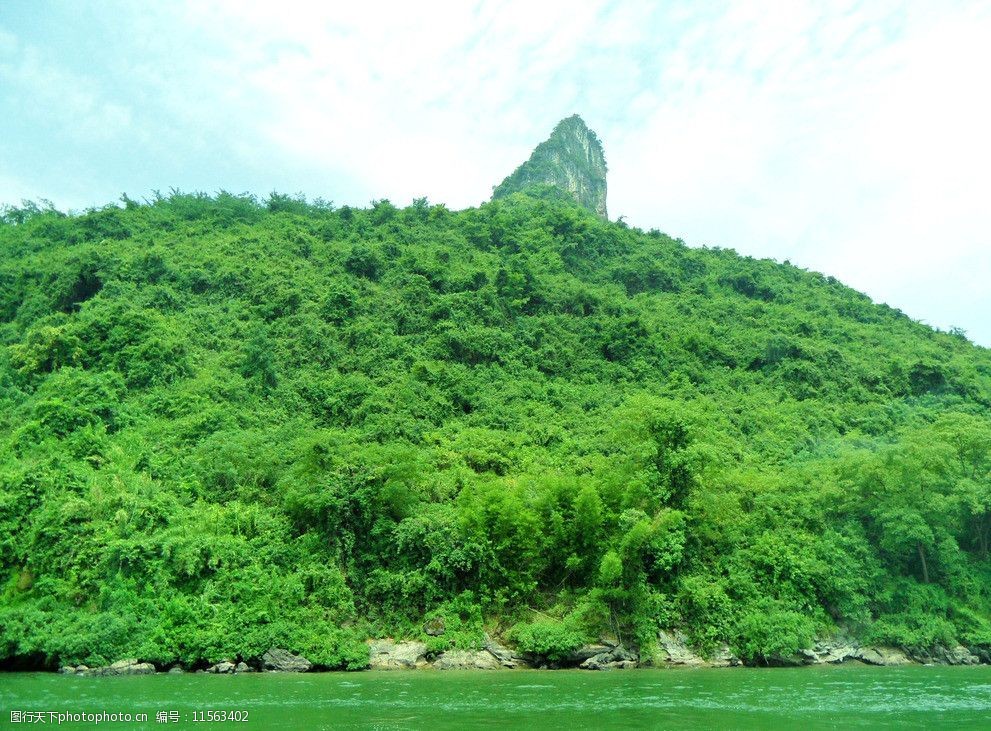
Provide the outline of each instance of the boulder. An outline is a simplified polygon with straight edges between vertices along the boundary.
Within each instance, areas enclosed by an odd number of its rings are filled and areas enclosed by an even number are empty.
[[[978,658],[979,662],[983,664],[991,664],[991,651],[986,647],[971,647],[970,651],[974,656]]]
[[[962,645],[958,645],[952,648],[947,648],[946,653],[947,663],[957,665],[973,665],[982,663],[980,657]]]
[[[638,666],[638,654],[627,649],[621,645],[619,645],[608,650],[597,654],[584,660],[580,665],[581,669],[596,670],[627,669]]]
[[[153,664],[149,663],[142,663],[135,659],[124,659],[116,662],[110,665],[106,674],[115,675],[136,675],[151,674],[155,672],[155,668]]]
[[[978,664],[982,661],[979,656],[972,654],[965,646],[957,645],[951,648],[939,646],[930,651],[916,652],[911,653],[911,657],[918,662],[925,664],[970,665]]]
[[[579,666],[581,669],[590,670],[605,670],[611,662],[609,653],[600,653],[584,660]]]
[[[242,661],[237,664],[233,672],[240,673],[244,673],[253,672],[252,668]]]
[[[511,668],[527,667],[525,660],[508,648],[486,635],[485,638],[485,650],[493,656],[504,667]]]
[[[912,660],[902,651],[896,648],[881,646],[875,647],[861,647],[853,657],[867,664],[882,666],[893,666],[911,664]]]
[[[207,672],[219,674],[232,674],[236,667],[234,663],[227,661],[223,661],[212,666],[207,669]]]
[[[450,650],[441,654],[432,664],[436,670],[497,670],[503,667],[502,663],[492,654],[486,650],[478,651]]]
[[[104,669],[106,675],[142,675],[155,673],[155,668],[153,664],[149,663],[142,663],[135,659],[127,659],[113,663],[109,667]]]
[[[392,670],[413,669],[426,665],[426,645],[421,642],[395,642],[391,640],[377,640],[371,642],[369,646],[370,654],[369,663],[370,669],[385,670]]]
[[[579,666],[586,661],[591,658],[601,654],[610,652],[613,648],[612,646],[603,644],[591,644],[581,646],[567,655],[564,659],[562,664],[572,666],[577,665]]]
[[[429,636],[440,636],[444,635],[446,629],[444,617],[435,617],[426,621],[423,626],[424,633]]]
[[[311,669],[313,663],[301,656],[295,655],[284,649],[278,648],[272,648],[265,652],[261,659],[262,668],[265,670],[279,672],[306,672]]]
[[[175,675],[180,674],[185,674],[185,670],[179,665],[176,665],[168,669],[167,674],[171,674]]]
[[[857,657],[859,649],[856,644],[844,639],[823,639],[818,641],[812,649],[799,651],[811,664],[837,664]]]
[[[126,659],[115,662],[108,666],[96,668],[88,668],[85,666],[78,666],[76,669],[76,674],[88,676],[113,676],[136,675],[155,674],[155,668],[153,664],[140,662],[136,659]]]

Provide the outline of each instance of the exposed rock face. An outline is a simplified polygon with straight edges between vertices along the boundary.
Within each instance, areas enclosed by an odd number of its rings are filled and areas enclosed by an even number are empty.
[[[715,650],[707,662],[709,667],[729,667],[742,665],[742,661],[734,654],[726,643],[723,643]]]
[[[912,659],[923,664],[971,665],[981,663],[981,658],[977,655],[973,654],[966,648],[961,645],[958,645],[952,648],[938,647],[930,652],[912,654]]]
[[[403,642],[397,643],[390,640],[379,640],[369,643],[370,654],[369,665],[370,669],[387,670],[413,669],[426,665],[426,645],[421,642]]]
[[[508,648],[486,635],[486,639],[485,650],[498,660],[501,666],[509,669],[527,667],[527,664],[523,658]]]
[[[706,661],[689,647],[687,637],[679,630],[672,631],[660,631],[658,635],[659,653],[658,659],[661,663],[675,666],[700,667],[707,665]]]
[[[262,657],[262,667],[264,670],[284,672],[306,672],[312,667],[312,663],[304,657],[295,655],[281,648],[271,648]]]
[[[856,643],[841,639],[834,640],[819,640],[813,648],[803,649],[799,653],[804,662],[811,664],[834,664],[843,662],[847,660],[859,659],[858,657],[860,650]]]
[[[911,659],[902,651],[898,649],[889,647],[864,647],[858,649],[854,657],[868,664],[884,666],[900,665],[911,664]]]
[[[590,130],[579,116],[574,115],[559,122],[548,139],[535,148],[529,159],[494,189],[493,199],[503,197],[532,185],[549,184],[566,191],[580,204],[603,218],[607,218],[606,193],[606,164],[602,146],[594,132]]]
[[[485,650],[478,651],[448,650],[440,655],[433,663],[434,668],[440,670],[463,670],[474,669],[495,670],[503,667],[500,661],[492,654]]]
[[[819,639],[813,647],[800,650],[796,655],[769,657],[759,663],[777,666],[792,666],[842,663],[848,661],[858,661],[868,664],[882,666],[893,666],[911,664],[916,661],[943,664],[972,664],[980,662],[980,658],[962,646],[951,648],[938,648],[925,656],[911,656],[899,648],[880,646],[861,646],[856,641],[844,636]],[[658,638],[659,652],[654,664],[666,666],[701,667],[723,667],[742,665],[740,659],[724,644],[707,660],[692,650],[685,635],[680,630],[660,631]]]
[[[854,640],[840,636],[840,637],[819,639],[813,647],[801,650],[794,658],[796,664],[836,664],[849,661],[859,661],[871,665],[886,666],[912,664],[913,659],[901,649],[883,646],[862,646]],[[964,648],[960,648],[965,654],[970,655]]]
[[[711,657],[705,658],[691,649],[687,636],[681,630],[671,630],[658,632],[658,656],[655,661],[656,664],[685,667],[724,667],[737,666],[742,664],[725,643],[716,648]]]

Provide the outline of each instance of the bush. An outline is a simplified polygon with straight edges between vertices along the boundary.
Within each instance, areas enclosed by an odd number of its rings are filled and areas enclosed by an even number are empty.
[[[530,623],[516,625],[510,632],[511,639],[515,641],[519,649],[525,653],[545,658],[549,661],[555,663],[561,662],[587,641],[586,637],[573,621],[548,619],[542,619]]]
[[[686,576],[680,583],[678,606],[682,621],[688,628],[688,633],[694,645],[698,646],[703,653],[711,652],[720,641],[725,641],[729,637],[734,608],[733,602],[721,582],[702,575]]]
[[[71,368],[65,368],[48,378],[36,393],[31,415],[41,426],[44,432],[62,437],[83,426],[103,424],[111,431],[118,425],[117,418],[120,397],[124,389],[124,383],[116,373],[94,373]]]
[[[956,629],[950,621],[944,618],[930,615],[910,613],[884,615],[873,623],[866,632],[865,639],[869,643],[903,648],[911,652],[930,650],[938,646],[951,647],[956,644]]]
[[[745,612],[736,623],[736,636],[732,644],[739,657],[749,663],[761,662],[767,663],[778,658],[787,658],[813,643],[816,632],[815,623],[809,616],[768,603]]]

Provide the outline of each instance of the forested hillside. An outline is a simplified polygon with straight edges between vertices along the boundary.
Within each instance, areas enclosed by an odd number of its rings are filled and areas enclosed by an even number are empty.
[[[484,630],[549,658],[607,632],[650,653],[660,628],[683,628],[703,652],[726,640],[749,663],[790,653],[839,628],[867,641],[919,648],[954,643],[991,648],[991,354],[958,334],[937,332],[822,275],[724,250],[691,248],[661,233],[626,228],[540,189],[457,212],[421,200],[402,210],[383,200],[361,210],[285,197],[174,194],[70,216],[32,205],[6,210],[0,230],[0,657],[11,663],[103,663],[126,657],[191,665],[286,647],[325,667],[362,667],[368,637],[420,637],[424,620],[443,616],[447,632],[430,647],[477,646]]]

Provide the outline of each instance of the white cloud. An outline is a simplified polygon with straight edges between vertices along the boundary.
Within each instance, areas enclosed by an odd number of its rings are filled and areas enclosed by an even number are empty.
[[[687,36],[675,52],[664,83],[669,92],[647,116],[644,135],[627,136],[613,153],[612,209],[638,223],[656,225],[691,242],[731,246],[745,253],[783,258],[830,273],[880,299],[939,326],[966,325],[981,342],[991,343],[987,287],[964,288],[957,281],[963,272],[988,263],[976,255],[988,248],[989,193],[991,106],[980,90],[984,70],[991,67],[991,48],[984,41],[991,29],[988,14],[975,5],[946,10],[931,6],[852,6],[842,13],[827,13],[792,3],[788,15],[731,13],[708,24],[706,37]]]
[[[8,85],[7,94],[16,94],[17,102],[24,113],[44,124],[57,123],[62,131],[75,138],[86,141],[106,141],[120,135],[131,124],[131,111],[128,106],[112,101],[100,92],[93,80],[81,75],[70,73],[46,61],[36,47],[16,43],[14,35],[6,34],[6,40],[0,37],[0,81]]]
[[[24,181],[4,174],[0,174],[0,206],[5,205],[20,205],[23,200],[38,200],[37,191],[30,185]]]

